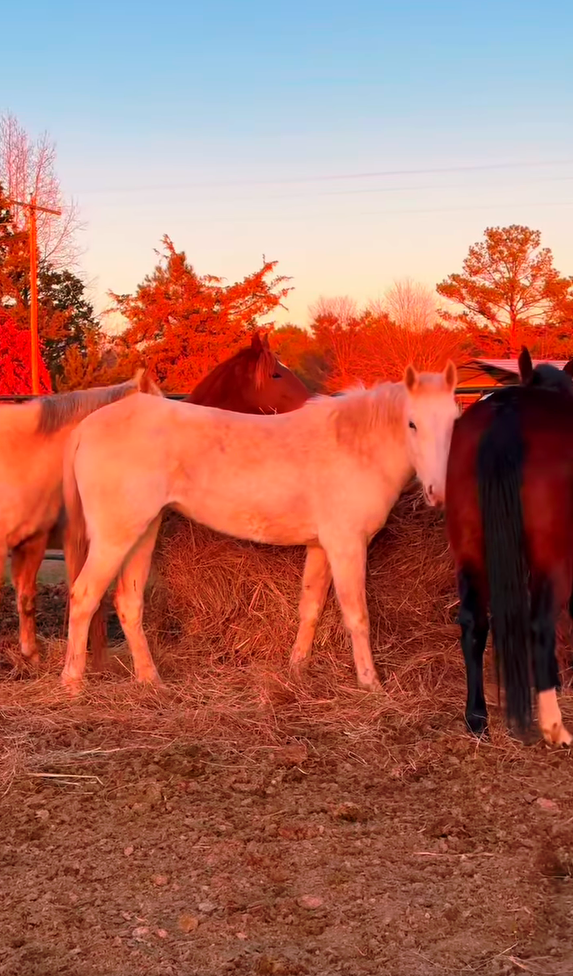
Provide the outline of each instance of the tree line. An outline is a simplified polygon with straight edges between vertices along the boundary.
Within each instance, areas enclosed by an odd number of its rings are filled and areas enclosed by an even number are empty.
[[[358,381],[369,383],[381,377],[398,379],[408,361],[415,361],[419,369],[441,368],[449,356],[459,363],[472,357],[514,357],[525,342],[535,357],[567,359],[573,356],[573,277],[560,274],[549,248],[542,246],[540,231],[519,225],[486,228],[482,240],[471,246],[460,270],[449,275],[433,289],[407,279],[395,283],[382,298],[360,308],[350,297],[320,298],[310,310],[309,327],[272,325],[273,313],[284,307],[292,287],[289,279],[277,272],[277,262],[263,260],[260,268],[231,285],[215,275],[199,276],[185,254],[165,235],[155,266],[131,295],[110,293],[110,310],[121,315],[126,328],[115,336],[106,331],[107,316],[96,317],[77,267],[76,232],[80,223],[76,209],[64,203],[54,169],[55,151],[47,137],[32,143],[12,116],[0,121],[0,394],[30,393],[29,315],[30,311],[29,242],[24,212],[12,201],[26,199],[30,191],[64,210],[63,222],[57,232],[49,217],[39,226],[39,326],[42,348],[41,386],[44,391],[73,389],[125,380],[142,364],[149,366],[166,392],[187,392],[212,368],[247,342],[249,332],[262,326],[272,331],[272,343],[281,358],[315,391],[331,392]]]

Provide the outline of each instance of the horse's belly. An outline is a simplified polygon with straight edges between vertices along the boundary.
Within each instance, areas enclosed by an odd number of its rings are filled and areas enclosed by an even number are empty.
[[[13,506],[0,513],[4,527],[6,542],[9,549],[13,548],[25,540],[38,533],[50,530],[58,520],[63,501],[60,492],[53,492],[44,495],[27,493]]]
[[[231,534],[236,536],[258,542],[276,545],[294,545],[301,544],[308,545],[316,540],[316,528],[309,524],[293,520],[290,514],[273,517],[250,513],[246,513],[243,517],[233,521],[236,527]]]
[[[264,506],[243,505],[235,501],[224,506],[216,503],[207,506],[203,504],[190,506],[182,504],[176,506],[183,514],[219,532],[239,538],[256,542],[278,545],[306,545],[316,541],[317,533],[316,525],[306,511],[298,509],[295,504],[275,512],[265,510]]]

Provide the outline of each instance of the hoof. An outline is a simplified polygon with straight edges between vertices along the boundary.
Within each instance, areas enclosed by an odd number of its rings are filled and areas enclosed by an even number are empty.
[[[358,688],[361,690],[374,693],[381,692],[383,687],[382,684],[378,678],[372,678],[374,679],[364,681],[360,680],[358,682]]]
[[[23,659],[24,665],[28,670],[32,672],[36,672],[39,670],[41,662],[39,653],[36,651],[35,653],[29,656],[24,656]]]
[[[294,681],[301,681],[306,675],[309,669],[310,660],[306,658],[289,662],[289,677]]]
[[[553,746],[556,745],[565,748],[570,748],[573,742],[573,738],[564,725],[562,723],[559,725],[555,725],[549,730],[542,730],[543,737],[546,743]]]
[[[83,678],[77,678],[69,675],[63,674],[61,678],[61,685],[70,697],[78,697],[84,689],[85,684]]]
[[[487,715],[481,715],[472,713],[470,714],[466,714],[465,718],[466,726],[473,735],[479,738],[486,737],[488,734],[488,724]]]
[[[151,674],[147,674],[140,676],[136,676],[136,681],[138,685],[149,690],[163,691],[167,690],[165,685],[157,672]]]

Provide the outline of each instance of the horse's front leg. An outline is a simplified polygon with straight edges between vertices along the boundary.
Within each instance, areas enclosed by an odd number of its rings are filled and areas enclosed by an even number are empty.
[[[45,555],[49,532],[41,532],[25,540],[12,550],[12,579],[16,591],[19,627],[20,651],[25,662],[33,668],[37,668],[40,663],[36,631],[36,588],[37,575]]]
[[[129,549],[121,547],[112,547],[108,549],[104,546],[92,543],[85,563],[70,589],[70,604],[68,634],[68,642],[61,682],[73,694],[79,693],[82,686],[86,663],[88,633],[92,619],[108,587],[116,576]]]
[[[149,575],[153,553],[161,521],[161,514],[149,526],[124,563],[119,576],[115,599],[117,613],[132,655],[136,680],[141,683],[161,686],[161,681],[150,653],[148,643],[143,628],[143,619],[145,588]]]
[[[325,550],[319,544],[307,548],[299,607],[299,625],[295,642],[291,653],[290,662],[291,671],[300,674],[309,663],[316,629],[326,600],[332,577],[330,568]]]
[[[351,636],[354,660],[357,674],[358,685],[367,690],[373,691],[381,688],[381,684],[376,672],[371,651],[369,618],[366,600],[365,584],[366,578],[367,540],[361,534],[347,538],[339,537],[324,543],[331,569],[337,595],[345,624]]]

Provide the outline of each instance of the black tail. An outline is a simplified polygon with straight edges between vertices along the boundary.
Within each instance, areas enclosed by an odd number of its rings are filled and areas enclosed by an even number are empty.
[[[506,706],[508,721],[514,720],[521,730],[528,729],[531,719],[530,666],[531,656],[530,605],[528,582],[528,567],[525,549],[521,491],[524,456],[524,449],[517,404],[507,400],[501,404],[490,428],[483,437],[478,454],[478,484],[484,536],[486,563],[489,585],[492,630],[498,677],[501,672],[506,694]]]

